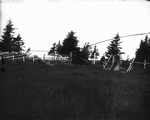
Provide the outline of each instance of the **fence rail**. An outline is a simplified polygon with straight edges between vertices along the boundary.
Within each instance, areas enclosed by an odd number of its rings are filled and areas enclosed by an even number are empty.
[[[63,58],[61,55],[51,56],[45,56],[45,55],[44,53],[42,57],[40,57],[36,55],[30,55],[17,53],[1,52],[0,51],[0,56],[2,56],[6,59],[9,60],[15,61],[22,60],[23,62],[27,61],[31,61],[34,62],[38,60],[42,61],[44,63],[49,66],[54,66],[56,64],[61,64],[70,65],[70,59],[73,59],[68,55],[63,55]],[[150,63],[147,63],[146,60],[144,62],[140,62],[134,61],[136,59],[134,59],[131,61],[125,64],[122,63],[124,62],[116,61],[115,62],[115,58],[112,56],[110,56],[108,60],[104,62],[103,62],[101,66],[104,68],[102,69],[108,70],[112,70],[116,71],[123,70],[127,72],[132,71],[130,70],[135,69],[140,68],[138,69],[145,68],[150,68]],[[86,62],[88,62],[88,61],[74,54],[73,53],[71,57],[73,56],[77,57]],[[110,59],[113,58],[113,59],[111,62]],[[1,57],[0,58],[1,61]]]

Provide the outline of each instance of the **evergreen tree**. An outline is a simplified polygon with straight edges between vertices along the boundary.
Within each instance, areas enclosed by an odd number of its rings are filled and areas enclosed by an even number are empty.
[[[61,46],[60,40],[58,44],[56,44],[56,52],[59,54],[61,54],[62,48],[62,44]]]
[[[64,40],[62,44],[60,44],[60,40],[58,44],[54,43],[52,48],[51,49],[48,54],[54,53],[55,49],[57,53],[61,55],[62,54],[70,55],[69,54],[71,51],[72,53],[72,63],[76,63],[83,64],[86,62],[86,64],[87,64],[90,53],[91,53],[89,43],[85,43],[85,44],[82,49],[79,47],[78,46],[78,41],[76,35],[75,37],[75,32],[71,31],[72,32],[69,32],[67,36]]]
[[[0,52],[4,50],[2,48],[3,44],[2,40],[1,39],[0,42]]]
[[[56,51],[56,43],[53,43],[53,47],[51,47],[50,52],[49,50],[48,55],[55,55]]]
[[[96,60],[99,55],[98,48],[97,50],[96,46],[95,44],[94,49],[91,54],[90,58],[94,58],[94,53],[95,55]]]
[[[102,65],[104,64],[105,60],[106,60],[104,54],[100,59],[100,60],[99,64]]]
[[[89,56],[91,53],[91,46],[90,48],[89,43],[85,43],[82,50],[81,51],[81,57],[85,59],[86,60],[88,60]]]
[[[142,39],[139,47],[139,49],[137,49],[136,53],[136,57],[135,61],[142,62],[144,62],[145,59],[147,62],[150,62],[150,40],[147,35],[146,37],[145,35],[145,39],[143,41]]]
[[[75,32],[72,31],[68,33],[67,38],[64,39],[63,44],[61,47],[60,55],[61,54],[68,54],[72,51],[74,53],[78,51],[76,50],[79,50],[77,37],[73,36],[75,35]]]
[[[81,47],[80,50],[77,52],[76,53],[73,57],[73,61],[74,63],[83,64],[90,64],[90,61],[88,60],[89,56],[91,53],[91,48],[89,44],[90,43],[85,43],[82,49]]]
[[[122,50],[119,50],[123,48],[119,47],[121,42],[120,41],[120,37],[118,33],[111,42],[111,43],[108,47],[107,46],[108,50],[106,53],[106,57],[108,58],[112,55],[119,61],[121,58],[121,54],[125,54],[122,52],[120,51]]]
[[[72,52],[72,63],[77,63],[82,64],[83,62],[84,60],[84,62],[88,60],[90,54],[89,47],[89,43],[85,43],[85,44],[82,50],[79,46],[78,48],[78,44],[79,40],[78,42],[76,35],[75,37],[75,32],[71,31],[72,32],[69,32],[67,36],[64,40],[62,44],[61,45],[59,40],[59,42],[56,46],[56,51],[60,54],[65,54],[69,55],[70,52]],[[51,52],[53,52],[53,48],[55,47],[52,47]]]
[[[13,38],[12,49],[12,50],[16,52],[20,52],[24,50],[23,49],[24,45],[23,47],[24,43],[19,33],[16,38]]]
[[[15,28],[13,28],[13,23],[12,25],[11,18],[8,22],[8,24],[7,24],[5,29],[4,30],[2,37],[1,44],[1,51],[6,52],[12,52],[12,50],[13,38],[14,34],[13,36]]]

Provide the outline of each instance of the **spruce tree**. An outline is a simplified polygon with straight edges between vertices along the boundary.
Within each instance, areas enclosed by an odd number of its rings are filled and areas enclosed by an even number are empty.
[[[145,39],[143,40],[141,40],[139,47],[136,51],[136,57],[135,61],[140,62],[144,62],[146,60],[148,62],[150,62],[150,40],[147,35],[146,37],[145,35]]]
[[[90,61],[88,59],[91,53],[91,45],[90,47],[89,43],[85,43],[82,49],[81,47],[80,49],[75,55],[73,58],[73,62],[75,63],[82,64],[90,64]]]
[[[71,52],[75,53],[78,49],[78,41],[76,35],[75,37],[75,32],[72,31],[68,33],[67,38],[64,39],[61,49],[60,53],[63,54],[69,54]]]
[[[48,53],[48,55],[55,55],[56,49],[56,43],[53,43],[53,45]]]
[[[81,57],[85,59],[86,60],[88,60],[89,56],[91,53],[91,48],[89,44],[90,43],[85,43],[82,50],[81,51]]]
[[[75,37],[75,32],[71,31],[72,32],[69,32],[67,36],[62,43],[61,45],[60,42],[57,44],[56,45],[56,49],[57,53],[61,55],[62,54],[70,55],[69,54],[71,51],[72,53],[72,63],[84,64],[86,61],[86,65],[87,64],[90,53],[89,47],[90,49],[89,43],[85,43],[85,44],[82,49],[79,47],[78,48],[78,44],[79,40],[78,42],[76,35]]]
[[[121,58],[121,54],[125,54],[122,52],[121,51],[122,48],[120,46],[121,41],[120,43],[120,37],[118,33],[111,42],[111,43],[108,47],[107,46],[108,50],[106,53],[106,57],[108,58],[112,55],[113,56],[119,61]],[[112,60],[112,59],[111,58],[111,60]]]
[[[61,46],[60,40],[58,44],[56,44],[56,52],[59,54],[61,54],[62,48],[62,44]]]
[[[24,45],[23,47],[24,43],[19,33],[16,38],[15,36],[13,39],[12,48],[12,50],[16,52],[20,52],[24,50],[23,49]]]
[[[1,51],[6,52],[12,52],[12,49],[13,39],[15,27],[14,29],[13,26],[11,19],[7,22],[9,23],[7,24],[5,29],[4,30],[2,37],[1,44]]]
[[[103,65],[106,59],[104,55],[100,58],[100,60],[99,64],[102,65]]]

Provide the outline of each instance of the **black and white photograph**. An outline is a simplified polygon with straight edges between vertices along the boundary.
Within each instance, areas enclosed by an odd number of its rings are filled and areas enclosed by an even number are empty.
[[[0,0],[0,120],[150,120],[150,0]]]

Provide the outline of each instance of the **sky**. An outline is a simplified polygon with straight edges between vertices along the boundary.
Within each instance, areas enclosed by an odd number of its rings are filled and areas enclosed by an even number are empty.
[[[16,30],[15,31],[16,35],[19,33],[24,41],[26,50],[29,46],[32,50],[49,50],[54,42],[58,43],[59,39],[62,42],[66,37],[68,33],[72,30],[77,33],[75,35],[79,41],[79,46],[82,47],[87,41],[91,44],[112,38],[118,33],[121,36],[133,34],[144,33],[150,32],[150,3],[143,0],[98,0],[2,0],[1,5],[1,35],[10,17]],[[128,55],[130,59],[135,56],[135,51],[139,46],[141,39],[145,39],[145,36],[135,36],[137,37],[121,38],[122,44],[121,42],[122,51],[126,53],[122,57],[125,59]],[[107,51],[107,47],[111,42],[106,42],[97,45],[97,47],[101,56]]]

